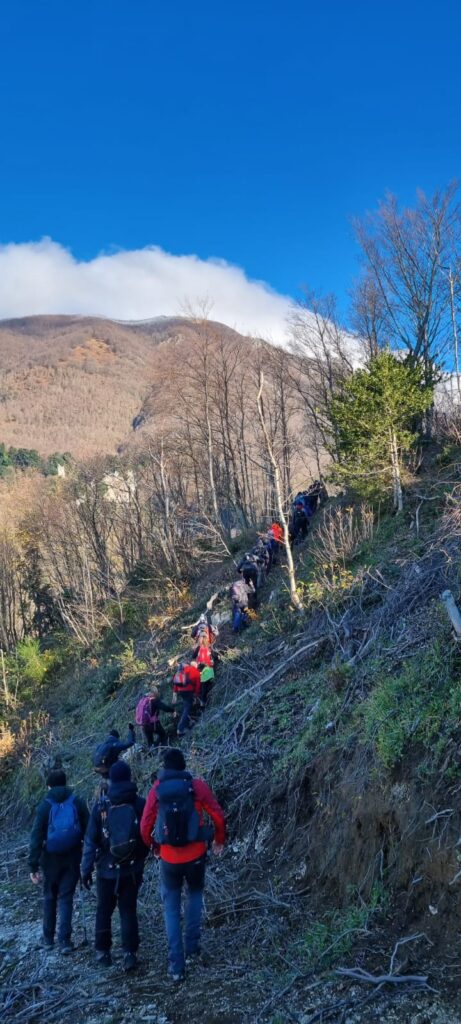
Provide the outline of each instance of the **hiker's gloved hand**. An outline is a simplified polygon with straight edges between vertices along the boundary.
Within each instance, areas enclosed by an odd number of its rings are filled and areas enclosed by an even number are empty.
[[[30,879],[34,884],[38,884],[40,882],[41,876],[40,871],[35,871],[37,872],[31,872],[30,875]]]
[[[81,874],[81,882],[83,887],[89,891],[92,887],[93,881],[92,872],[85,874]]]

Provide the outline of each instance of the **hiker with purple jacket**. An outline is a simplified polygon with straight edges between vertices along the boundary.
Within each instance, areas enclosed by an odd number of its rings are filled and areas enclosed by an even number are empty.
[[[149,749],[154,745],[154,739],[156,746],[165,746],[167,739],[167,734],[160,720],[160,711],[175,714],[176,710],[173,706],[162,701],[157,687],[152,687],[149,694],[139,700],[136,710],[136,723],[141,726],[144,735]]]

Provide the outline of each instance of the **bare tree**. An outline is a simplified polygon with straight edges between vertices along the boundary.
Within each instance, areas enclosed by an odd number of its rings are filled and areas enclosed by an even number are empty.
[[[291,600],[294,607],[301,611],[303,607],[297,588],[295,569],[290,542],[288,524],[284,509],[282,486],[280,469],[278,460],[276,456],[267,425],[263,402],[264,375],[261,369],[259,377],[259,388],[257,396],[257,405],[260,423],[265,442],[267,453],[273,472],[274,487],[278,516],[283,529]]]

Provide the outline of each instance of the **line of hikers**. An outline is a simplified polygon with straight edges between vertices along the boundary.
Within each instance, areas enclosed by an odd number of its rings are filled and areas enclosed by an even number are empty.
[[[259,590],[265,578],[277,561],[280,547],[284,542],[284,533],[281,525],[277,522],[273,522],[265,534],[260,536],[253,548],[244,555],[237,567],[241,577],[232,584],[230,591],[232,602],[232,629],[237,632],[248,623],[252,611],[257,607]],[[306,490],[298,492],[293,501],[289,524],[289,539],[291,547],[305,539],[309,529],[311,519],[315,513],[319,504],[324,502],[328,496],[323,481],[317,480]]]
[[[194,643],[191,661],[180,661],[172,680],[173,694],[172,704],[163,701],[155,685],[136,703],[135,722],[141,728],[148,748],[162,747],[163,765],[145,801],[137,792],[128,763],[118,757],[136,743],[134,724],[130,723],[125,741],[114,728],[95,750],[92,765],[103,781],[90,815],[86,803],[68,787],[65,772],[56,767],[47,778],[48,793],[39,804],[31,835],[29,859],[30,878],[36,885],[43,877],[43,944],[46,949],[54,948],[56,929],[60,951],[65,955],[75,950],[72,941],[73,900],[77,884],[90,890],[96,870],[97,902],[95,928],[96,960],[103,966],[111,965],[111,918],[117,905],[120,916],[124,971],[133,971],[138,965],[139,930],[137,916],[137,898],[149,849],[160,862],[160,888],[168,944],[169,974],[175,983],[185,978],[185,966],[200,956],[200,936],[207,849],[219,855],[225,842],[226,829],[224,812],[206,783],[187,772],[183,751],[167,745],[169,737],[161,722],[160,712],[174,715],[177,720],[176,733],[180,739],[194,726],[197,713],[203,712],[213,687],[218,656],[213,647],[219,634],[209,612],[201,616],[190,632]],[[276,561],[284,536],[282,526],[275,521],[237,566],[241,577],[230,587],[233,604],[232,625],[237,632],[248,619],[248,611],[257,607],[258,589]],[[290,544],[306,537],[310,521],[318,505],[327,495],[323,484],[317,480],[307,491],[299,492],[294,499],[290,524]],[[181,900],[184,883],[187,895],[183,934],[181,922]]]
[[[110,735],[110,750],[102,775],[105,781],[89,815],[86,803],[68,787],[65,773],[60,769],[52,770],[47,779],[47,793],[38,807],[31,835],[29,858],[30,879],[37,885],[43,877],[43,947],[50,951],[54,946],[56,931],[60,951],[65,955],[73,953],[72,930],[73,899],[79,880],[83,889],[91,889],[95,871],[97,897],[94,941],[97,963],[103,967],[111,966],[112,916],[117,905],[120,917],[124,971],[133,971],[138,965],[139,934],[137,912],[138,893],[143,880],[144,864],[150,850],[160,863],[160,888],[168,946],[168,973],[174,983],[184,980],[186,966],[200,957],[201,924],[207,852],[210,847],[216,855],[221,854],[227,834],[224,813],[208,785],[188,772],[182,750],[170,747],[163,750],[163,765],[146,799],[139,795],[128,762],[119,759],[119,754],[134,743],[134,729],[130,724],[128,739],[122,742],[114,729]],[[184,933],[181,921],[181,898],[184,885],[186,890]]]

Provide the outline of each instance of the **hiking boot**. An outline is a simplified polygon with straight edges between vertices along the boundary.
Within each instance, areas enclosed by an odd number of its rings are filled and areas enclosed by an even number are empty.
[[[41,948],[45,950],[46,951],[52,951],[54,948],[54,940],[43,939],[41,943]]]
[[[126,972],[130,972],[136,969],[139,963],[136,954],[131,952],[124,953],[123,962],[123,970]]]
[[[112,960],[111,955],[109,951],[96,951],[96,961],[98,965],[104,967],[108,967],[112,965]]]
[[[206,960],[200,949],[195,950],[197,951],[191,952],[186,954],[186,958],[185,960],[186,966],[193,966],[197,965],[204,966],[206,965]]]
[[[70,941],[62,943],[59,947],[60,953],[65,956],[72,954],[75,950],[75,945]]]
[[[169,978],[171,982],[177,985],[183,983],[185,980],[185,972],[181,972],[177,973],[169,972]]]

